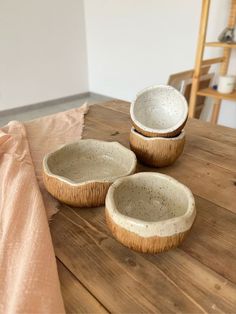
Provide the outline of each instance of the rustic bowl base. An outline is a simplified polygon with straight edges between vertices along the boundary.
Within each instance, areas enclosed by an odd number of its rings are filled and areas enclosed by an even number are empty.
[[[93,182],[87,183],[86,185],[76,186],[70,186],[65,182],[57,180],[55,177],[48,176],[44,173],[43,177],[44,183],[48,191],[50,191],[50,194],[62,202],[71,206],[78,207],[97,207],[105,204],[105,200],[106,194],[111,183],[105,182],[101,183]]]
[[[131,232],[121,227],[114,222],[111,218],[106,208],[105,210],[106,222],[114,237],[125,246],[136,251],[144,253],[158,253],[169,250],[169,249],[174,248],[178,246],[183,242],[187,235],[190,230],[176,234],[173,236],[158,237],[158,236],[149,237],[145,238],[140,236],[133,232]]]
[[[149,138],[144,136],[139,133],[132,127],[130,134],[130,148],[136,155],[139,160],[146,165],[156,167],[165,167],[170,165],[174,163],[179,157],[182,153],[184,148],[185,142],[185,133],[183,130],[178,136],[171,138],[165,138],[155,137]]]

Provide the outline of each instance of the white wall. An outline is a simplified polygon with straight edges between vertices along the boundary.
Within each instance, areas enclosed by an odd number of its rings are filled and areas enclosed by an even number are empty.
[[[131,100],[138,91],[148,85],[167,82],[169,74],[193,68],[194,63],[201,8],[201,1],[189,0],[102,0],[85,0],[85,11],[89,72],[89,85],[91,91],[127,100]],[[215,40],[227,21],[227,16],[230,0],[213,0],[211,8],[208,36],[208,40]],[[236,127],[236,103],[223,103],[219,123]],[[236,57],[235,52],[232,66],[236,69]],[[215,53],[211,50],[207,54],[212,57]],[[209,116],[209,109],[204,116]]]
[[[95,0],[39,0],[0,0],[0,111],[2,110],[85,92],[89,90],[98,93],[127,100],[131,100],[138,91],[148,85],[167,82],[169,74],[192,68],[194,63],[201,6],[201,1],[189,0]],[[212,2],[208,33],[208,40],[215,40],[227,22],[227,16],[230,0],[214,0]],[[220,114],[219,123],[230,126],[236,127],[236,104],[231,102],[224,102]],[[231,74],[235,74],[236,64],[236,53],[234,49],[231,65]],[[211,106],[210,99],[203,116],[208,119]],[[207,49],[207,56],[215,56],[217,51],[213,49]]]
[[[88,91],[86,41],[85,37],[84,18],[83,0],[0,0],[0,110],[16,107],[62,97]]]

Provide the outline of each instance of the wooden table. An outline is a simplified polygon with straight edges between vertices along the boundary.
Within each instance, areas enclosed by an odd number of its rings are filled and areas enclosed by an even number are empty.
[[[198,120],[190,119],[186,125],[187,141],[186,146],[183,154],[175,164],[169,167],[160,169],[149,168],[142,165],[138,165],[138,171],[156,171],[168,174],[190,187],[195,196],[197,209],[197,217],[192,230],[185,242],[178,248],[158,255],[140,254],[130,250],[118,243],[111,235],[105,223],[104,216],[104,208],[82,209],[77,209],[62,205],[60,211],[54,218],[51,229],[58,265],[60,280],[67,313],[104,313],[108,312],[117,313],[174,313],[178,312],[189,313],[236,313],[236,130],[220,126],[215,126]],[[93,138],[111,141],[118,141],[129,148],[128,140],[131,124],[129,116],[129,104],[121,101],[113,101],[100,105],[92,106],[85,120],[84,138]]]

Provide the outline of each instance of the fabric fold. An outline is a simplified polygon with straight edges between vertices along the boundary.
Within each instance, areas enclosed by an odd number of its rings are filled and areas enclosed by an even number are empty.
[[[0,235],[1,239],[0,256],[0,313],[64,313],[64,307],[60,289],[55,257],[48,222],[48,218],[58,210],[55,209],[56,201],[48,196],[41,182],[42,174],[41,165],[44,154],[57,148],[58,145],[81,138],[83,126],[84,114],[88,111],[86,106],[65,112],[24,123],[15,121],[11,122],[0,130]],[[40,187],[45,195],[43,199]],[[60,131],[64,129],[64,134]]]

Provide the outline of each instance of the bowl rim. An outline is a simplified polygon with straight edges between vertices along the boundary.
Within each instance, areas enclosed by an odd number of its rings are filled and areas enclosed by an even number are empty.
[[[132,120],[139,128],[144,130],[144,131],[152,133],[165,134],[172,133],[183,125],[187,119],[188,115],[188,106],[187,102],[185,98],[178,90],[171,86],[162,84],[161,85],[157,84],[145,88],[140,91],[136,94],[136,96],[131,103],[130,110],[130,115]],[[144,125],[136,119],[134,111],[135,104],[137,100],[140,96],[148,91],[154,90],[159,88],[164,89],[168,89],[174,91],[182,99],[182,103],[184,107],[184,112],[182,117],[180,121],[178,122],[173,126],[169,128],[163,129],[152,128]]]
[[[135,128],[136,127],[131,127],[131,131],[130,132],[136,136],[137,136],[143,139],[143,140],[152,141],[158,140],[171,141],[180,140],[184,138],[186,134],[184,129],[180,131],[180,134],[176,136],[167,138],[168,137],[160,137],[162,136],[154,137],[149,137],[145,136],[137,131]]]
[[[190,229],[194,221],[196,214],[195,200],[193,195],[190,189],[186,186],[177,180],[170,176],[163,174],[155,172],[140,172],[127,177],[118,179],[109,187],[108,192],[106,196],[105,205],[106,209],[114,222],[129,231],[131,231],[143,237],[162,236],[171,236],[178,233],[186,231]],[[180,216],[167,219],[159,221],[147,221],[136,218],[130,217],[121,213],[117,208],[116,204],[114,200],[114,193],[117,187],[123,183],[131,180],[134,178],[141,178],[144,176],[154,176],[158,179],[159,178],[163,178],[167,180],[172,184],[174,184],[181,188],[183,192],[187,195],[188,201],[188,206],[184,214]],[[186,223],[183,229],[182,225],[184,220]],[[146,225],[149,225],[150,229],[148,230],[146,229]],[[121,221],[121,224],[118,222]],[[125,227],[130,226],[127,228]]]
[[[82,139],[77,141],[62,145],[57,149],[45,155],[43,159],[43,173],[50,177],[54,178],[65,183],[70,185],[71,186],[77,187],[92,183],[112,183],[117,179],[122,178],[134,173],[136,169],[137,164],[137,160],[136,155],[132,151],[116,141],[107,141],[92,139]],[[132,158],[132,164],[129,171],[123,175],[110,177],[109,179],[100,179],[88,180],[81,182],[77,183],[70,179],[59,175],[54,174],[49,168],[48,165],[48,160],[52,155],[57,153],[64,149],[67,146],[72,146],[80,143],[81,141],[89,143],[102,143],[106,145],[114,145],[119,146],[119,148],[130,153],[130,158]]]

